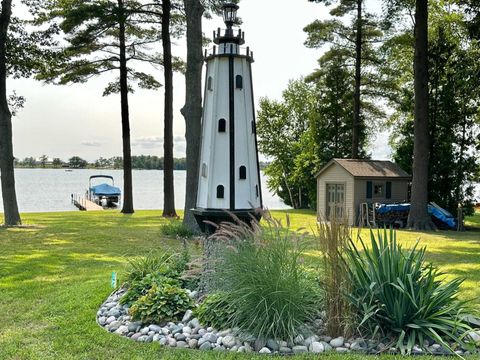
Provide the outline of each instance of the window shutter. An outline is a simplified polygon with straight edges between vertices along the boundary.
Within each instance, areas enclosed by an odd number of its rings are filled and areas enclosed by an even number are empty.
[[[366,184],[366,197],[367,199],[371,199],[372,197],[372,190],[373,184],[372,186],[372,181],[367,181]]]
[[[393,182],[386,182],[386,199],[391,199],[392,183]]]

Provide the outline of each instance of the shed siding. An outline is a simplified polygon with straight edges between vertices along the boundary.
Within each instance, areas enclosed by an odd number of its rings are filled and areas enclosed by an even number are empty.
[[[387,203],[396,203],[401,202],[408,201],[408,185],[409,181],[405,180],[390,179],[380,178],[369,178],[367,179],[356,179],[355,182],[354,199],[355,219],[358,220],[357,217],[359,213],[360,204],[364,202],[370,203],[374,202]],[[375,184],[376,183],[384,183],[384,193],[382,197],[377,197],[373,196],[371,199],[367,199],[366,189],[366,185],[367,181],[371,181]],[[391,181],[391,198],[387,200],[385,192],[386,187],[385,185],[387,181]]]
[[[352,175],[336,163],[333,163],[330,167],[321,173],[317,178],[317,215],[319,220],[322,220],[326,218],[326,186],[328,183],[345,184],[345,210],[350,223],[352,224],[354,214],[353,210],[354,198],[354,179]]]

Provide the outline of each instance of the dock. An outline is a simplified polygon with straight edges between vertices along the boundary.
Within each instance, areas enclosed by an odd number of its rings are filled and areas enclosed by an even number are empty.
[[[102,206],[100,206],[93,202],[83,197],[81,197],[75,194],[71,195],[72,202],[79,210],[84,211],[102,211],[104,210]]]

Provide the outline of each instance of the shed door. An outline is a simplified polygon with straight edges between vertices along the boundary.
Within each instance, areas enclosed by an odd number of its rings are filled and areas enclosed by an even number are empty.
[[[333,217],[339,218],[343,218],[344,214],[345,202],[345,184],[327,184],[327,198],[326,211],[327,219],[329,220]]]

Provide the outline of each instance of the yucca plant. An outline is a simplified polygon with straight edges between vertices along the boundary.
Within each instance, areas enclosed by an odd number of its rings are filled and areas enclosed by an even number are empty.
[[[411,250],[405,250],[397,242],[395,230],[378,232],[377,236],[370,230],[370,246],[366,246],[360,237],[360,250],[352,240],[345,256],[351,288],[348,298],[357,315],[361,332],[373,335],[378,331],[394,339],[402,353],[410,353],[415,344],[423,345],[425,339],[432,339],[451,351],[453,351],[449,343],[454,342],[467,347],[465,335],[471,328],[465,319],[472,311],[468,301],[458,300],[459,289],[464,279],[456,279],[449,281],[440,280],[443,274],[435,267],[425,261],[426,248],[419,248],[418,241]]]
[[[302,252],[305,246],[300,236],[287,228],[283,227],[280,222],[264,214],[264,221],[267,227],[262,227],[254,220],[251,226],[239,222],[222,224],[215,234],[214,239],[226,242],[223,261],[218,265],[216,275],[220,279],[218,283],[233,311],[230,317],[232,327],[237,327],[242,331],[261,338],[291,339],[297,335],[302,327],[318,311],[319,293],[318,285],[310,276],[302,264]]]

